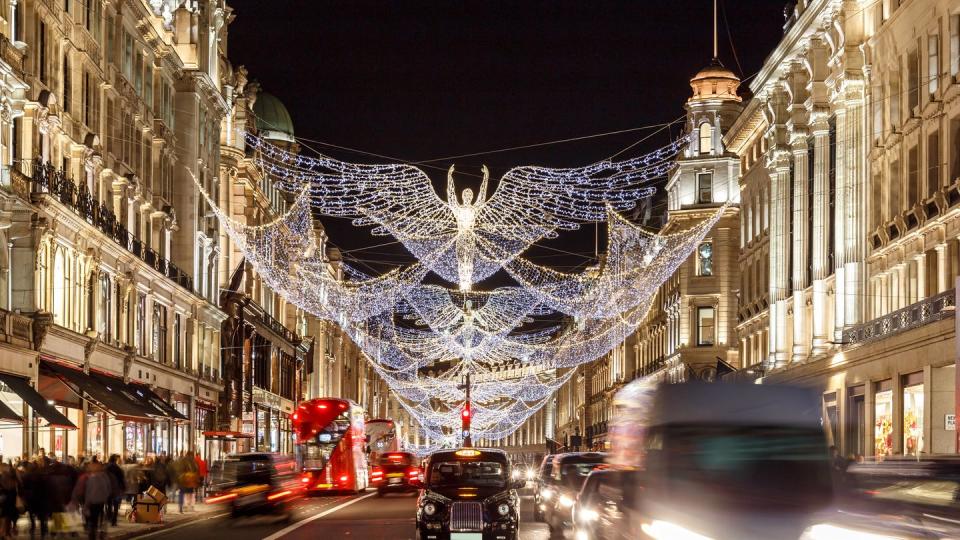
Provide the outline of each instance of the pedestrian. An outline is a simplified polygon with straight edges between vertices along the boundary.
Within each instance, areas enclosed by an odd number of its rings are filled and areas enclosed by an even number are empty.
[[[112,494],[111,480],[101,464],[95,456],[87,465],[85,472],[78,481],[73,494],[73,499],[82,506],[89,540],[97,540],[105,507]]]
[[[70,524],[74,521],[68,513],[72,497],[78,477],[76,469],[66,463],[56,462],[51,465],[51,470],[49,474],[50,498],[50,504],[51,516],[54,524],[53,533],[58,534],[70,532]]]
[[[198,470],[198,474],[200,479],[198,493],[198,497],[201,502],[205,497],[206,493],[206,489],[209,473],[206,461],[201,456],[200,452],[197,452],[195,458]]]
[[[132,507],[137,495],[142,490],[146,490],[148,486],[145,481],[145,476],[142,467],[133,458],[129,458],[122,467],[124,475],[125,485],[125,498]]]
[[[116,454],[112,454],[105,469],[110,477],[111,483],[111,496],[107,504],[106,515],[112,526],[116,527],[117,525],[120,503],[126,491],[126,481],[124,472],[119,465],[120,456]]]
[[[20,514],[17,501],[20,495],[18,482],[15,470],[10,464],[0,464],[0,537],[6,539],[13,538],[15,534],[15,526]]]
[[[195,491],[199,483],[199,470],[192,451],[189,451],[175,462],[176,480],[179,487],[179,505],[180,513],[184,512],[185,505],[188,510],[193,510],[195,501]]]
[[[41,455],[32,463],[28,464],[22,477],[23,492],[22,497],[29,516],[31,537],[35,536],[38,521],[41,538],[46,538],[48,534],[48,523],[51,514],[50,479],[50,467],[45,458],[41,448]]]

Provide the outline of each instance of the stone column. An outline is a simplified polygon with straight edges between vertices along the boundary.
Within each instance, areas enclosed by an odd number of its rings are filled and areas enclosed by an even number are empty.
[[[802,133],[792,143],[794,169],[793,180],[793,233],[791,241],[793,247],[792,256],[794,261],[792,278],[793,292],[793,342],[791,362],[805,362],[808,356],[810,339],[808,333],[804,292],[808,285],[807,280],[808,269],[806,268],[807,254],[811,248],[806,225],[811,216],[808,206],[808,191],[810,187],[807,181],[808,175],[808,159],[806,138]]]
[[[863,322],[863,305],[865,274],[867,215],[867,175],[865,143],[867,137],[864,83],[862,79],[847,80],[846,89],[847,113],[845,117],[846,131],[841,135],[838,130],[838,141],[844,141],[846,158],[843,167],[837,166],[848,173],[845,179],[845,191],[847,195],[844,200],[845,220],[844,232],[845,244],[844,274],[846,299],[844,311],[845,326],[851,326]]]
[[[788,361],[787,344],[787,299],[790,288],[789,270],[790,243],[786,200],[789,195],[790,169],[790,153],[782,150],[775,150],[771,166],[775,172],[771,180],[770,241],[771,262],[770,267],[770,324],[771,328],[770,363],[772,367],[782,367]]]
[[[829,151],[829,125],[824,113],[813,116],[812,131],[814,139],[814,182],[813,207],[811,211],[813,223],[813,236],[810,240],[810,247],[813,251],[812,256],[812,352],[814,356],[825,352],[829,349],[828,309],[826,280],[831,271],[828,255],[829,235],[833,231],[828,231],[829,219]]]
[[[923,300],[926,296],[926,282],[927,278],[926,273],[926,257],[924,253],[921,253],[914,256],[914,262],[917,272],[916,276],[917,290],[917,301]]]
[[[950,287],[949,262],[947,255],[948,251],[948,247],[946,243],[942,243],[935,247],[937,255],[937,280],[938,284],[937,289],[937,294],[944,292]]]

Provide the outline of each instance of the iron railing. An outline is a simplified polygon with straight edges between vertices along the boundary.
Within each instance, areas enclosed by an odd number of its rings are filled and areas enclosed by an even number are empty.
[[[37,159],[27,170],[21,170],[26,176],[32,194],[45,194],[70,208],[88,223],[98,229],[118,244],[150,266],[186,290],[193,292],[192,277],[151,248],[127,229],[120,221],[107,204],[100,201],[91,194],[85,182],[78,184],[50,164]]]
[[[948,317],[955,316],[956,298],[956,289],[950,289],[868,322],[845,329],[842,334],[842,345],[848,345],[865,343],[891,336]]]

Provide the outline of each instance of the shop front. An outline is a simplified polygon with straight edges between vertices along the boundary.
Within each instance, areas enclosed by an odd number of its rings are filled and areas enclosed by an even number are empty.
[[[40,393],[69,419],[75,418],[81,428],[76,436],[54,430],[50,435],[50,446],[60,456],[98,456],[102,459],[112,454],[119,454],[125,459],[140,460],[151,454],[161,454],[172,450],[174,426],[187,421],[186,417],[147,386],[136,383],[126,383],[121,378],[95,370],[84,372],[77,366],[62,362],[43,360],[40,367]]]
[[[75,440],[77,427],[61,410],[51,404],[34,389],[26,378],[11,374],[0,373],[0,440],[0,461],[10,461],[19,456],[32,454],[37,445],[47,436],[59,434],[59,438],[49,442],[59,441],[62,448],[68,434],[72,434]],[[57,452],[55,445],[50,444],[43,449]],[[31,437],[35,438],[37,444],[32,445],[28,444]]]
[[[293,453],[294,434],[292,428],[290,417],[294,407],[291,401],[257,387],[254,387],[254,409],[252,419],[253,448],[258,451],[288,453]]]

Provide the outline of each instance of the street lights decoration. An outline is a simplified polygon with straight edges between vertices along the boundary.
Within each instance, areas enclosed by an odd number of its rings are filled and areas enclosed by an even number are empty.
[[[506,172],[493,196],[486,198],[488,171],[476,196],[467,188],[458,199],[450,167],[446,201],[439,200],[426,174],[414,166],[401,164],[371,165],[351,164],[323,156],[313,158],[288,153],[259,138],[248,137],[257,163],[278,188],[295,192],[289,211],[267,224],[250,227],[229,218],[198,182],[198,187],[231,238],[268,285],[292,303],[319,317],[334,321],[358,344],[373,366],[430,439],[447,441],[467,423],[471,437],[493,440],[507,436],[544,405],[573,371],[557,369],[572,367],[605,355],[638,327],[650,307],[657,289],[697,247],[725,209],[679,235],[655,234],[631,223],[618,215],[654,190],[642,184],[665,173],[686,138],[639,158],[570,169],[519,167]],[[394,234],[419,260],[414,264],[373,277],[344,262],[341,278],[323,256],[314,234],[313,213],[352,218],[357,226],[373,225],[373,234]],[[534,263],[521,255],[535,241],[578,228],[580,223],[607,220],[608,252],[600,265],[580,273],[563,273]],[[503,268],[519,285],[479,291],[473,286]],[[522,326],[546,315],[566,316],[566,322],[531,330]],[[423,283],[430,271],[442,277],[456,288]],[[467,395],[460,382],[467,373],[475,377]],[[436,365],[452,366],[438,373],[428,371]]]

